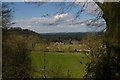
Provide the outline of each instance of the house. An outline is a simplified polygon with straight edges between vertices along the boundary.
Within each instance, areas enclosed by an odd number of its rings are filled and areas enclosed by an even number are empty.
[[[71,40],[70,43],[71,44],[79,44],[79,41],[75,40]]]
[[[60,45],[64,45],[64,43],[60,42],[55,42],[54,44],[55,46]]]

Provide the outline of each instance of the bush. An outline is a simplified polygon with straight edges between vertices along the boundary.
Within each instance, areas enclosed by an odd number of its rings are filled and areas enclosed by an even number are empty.
[[[87,36],[83,39],[83,42],[82,40],[83,46],[81,46],[85,49],[89,50],[89,51],[86,56],[90,59],[90,61],[87,65],[86,70],[86,75],[84,77],[85,80],[96,80],[96,76],[99,76],[98,73],[101,74],[101,71],[103,75],[103,71],[101,70],[103,70],[103,66],[107,64],[105,62],[106,50],[106,46],[104,44],[102,37],[99,37],[101,36],[94,34],[92,34]],[[97,80],[99,80],[98,78]]]
[[[4,34],[2,46],[3,48],[3,58],[2,56],[3,62],[2,67],[3,67],[2,71],[2,75],[3,79],[6,78],[29,78],[31,77],[30,64],[31,62],[28,56],[29,56],[29,50],[27,46],[28,43],[27,42],[24,37],[16,35],[9,35],[8,38],[4,38],[5,36]]]

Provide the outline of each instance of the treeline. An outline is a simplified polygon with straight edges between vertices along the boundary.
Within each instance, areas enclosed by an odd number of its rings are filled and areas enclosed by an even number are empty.
[[[34,32],[29,30],[25,30],[18,28],[3,28],[2,31],[2,62],[3,60],[2,65],[2,77],[3,79],[10,78],[32,78],[31,64],[31,59],[29,57],[30,51],[34,48],[35,44],[39,43],[43,41],[39,34],[38,34]]]
[[[48,40],[46,41],[53,42],[62,42],[71,40],[75,40],[80,41],[87,35],[95,33],[95,34],[100,35],[105,34],[102,32],[74,32],[70,33],[49,33],[41,34],[42,37],[46,39]]]
[[[13,34],[25,36],[30,36],[31,35],[36,36],[40,38],[42,38],[41,35],[28,29],[23,29],[19,27],[11,27],[7,28],[4,28],[2,29],[3,35],[9,34]],[[5,35],[5,37],[6,37],[6,36]]]

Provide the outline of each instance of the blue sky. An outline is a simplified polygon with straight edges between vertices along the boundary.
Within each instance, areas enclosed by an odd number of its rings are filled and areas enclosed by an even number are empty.
[[[61,3],[59,2],[52,2],[46,3],[41,6],[38,7],[36,4],[30,4],[22,2],[14,2],[14,5],[11,6],[13,7],[15,11],[13,15],[14,15],[13,20],[13,22],[17,23],[16,24],[12,26],[15,27],[20,27],[25,29],[29,29],[35,31],[39,33],[48,33],[65,32],[85,32],[90,31],[91,28],[90,28],[84,24],[74,25],[70,25],[74,19],[75,17],[76,12],[80,9],[81,5],[77,4],[72,5],[75,6],[68,12],[62,13],[58,13],[61,7],[60,6]],[[89,9],[85,11],[81,14],[80,19],[78,19],[75,21],[73,22],[78,22],[91,19],[95,18],[96,16],[90,13]],[[68,3],[64,3],[67,5],[71,4],[71,2],[66,2]],[[91,7],[92,9],[92,6]]]
[[[36,4],[32,4],[21,2],[16,2],[16,4],[15,2],[13,6],[15,10],[14,17],[15,20],[22,19],[26,19],[36,17],[41,17],[43,15],[47,13],[51,14],[55,13],[53,11],[57,12],[55,11],[57,11],[56,8],[55,9],[52,5],[46,4],[48,5],[43,5],[40,7],[39,8]]]

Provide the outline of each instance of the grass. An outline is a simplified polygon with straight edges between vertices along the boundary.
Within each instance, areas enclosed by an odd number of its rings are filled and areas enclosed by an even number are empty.
[[[43,69],[44,65],[44,53],[46,54],[46,58],[45,56],[46,60],[45,65],[46,66],[45,73],[48,76],[46,77],[52,78],[56,78],[54,77],[59,78],[57,77],[62,78],[64,78],[69,76],[71,78],[81,78],[83,77],[85,73],[85,69],[86,65],[85,64],[89,61],[85,55],[84,54],[76,53],[56,53],[46,52],[41,52],[33,51],[30,56],[32,60],[32,64],[31,65],[34,72],[33,76],[34,78],[38,78],[43,77],[44,67]]]
[[[63,45],[63,47],[69,47],[80,48],[80,45],[78,44],[73,44],[75,45],[71,44],[65,44],[67,45]]]
[[[78,44],[73,44],[75,45],[71,44],[67,44],[63,45],[57,45],[61,48],[69,48],[76,49],[82,47]]]
[[[47,47],[43,44],[36,44],[34,50],[35,51],[39,51],[44,52],[44,51],[57,52],[61,51],[62,52],[73,52],[77,49],[80,49],[81,47],[81,45],[77,44],[61,44],[57,45],[51,44],[52,45],[48,45],[46,46],[50,48],[45,48]]]

